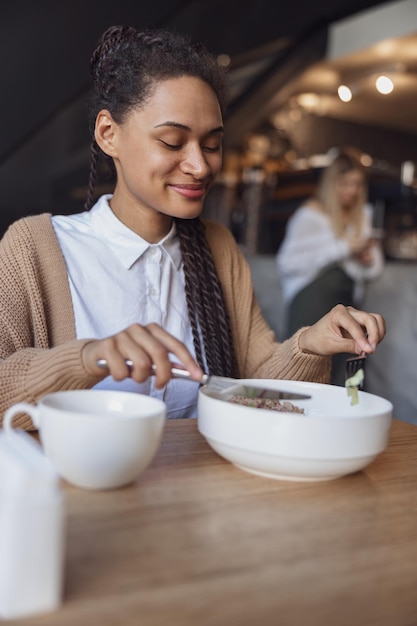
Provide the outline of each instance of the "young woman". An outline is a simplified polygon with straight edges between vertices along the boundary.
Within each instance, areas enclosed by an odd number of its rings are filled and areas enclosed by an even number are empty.
[[[276,259],[286,308],[287,338],[302,327],[313,324],[337,304],[358,306],[363,295],[365,282],[380,275],[384,266],[384,258],[379,241],[372,237],[372,207],[366,203],[367,189],[366,172],[357,156],[351,151],[345,151],[340,153],[323,172],[318,184],[316,195],[305,202],[288,221],[285,237],[278,251]],[[339,372],[337,382],[342,385],[343,370]],[[342,356],[332,360],[341,362]],[[336,367],[332,369],[336,376]]]
[[[275,343],[273,333],[264,322],[253,292],[249,268],[227,228],[200,220],[204,199],[221,167],[226,78],[209,52],[178,35],[163,31],[138,31],[129,27],[112,27],[104,33],[91,59],[93,86],[91,113],[93,139],[90,181],[85,211],[71,216],[40,215],[23,218],[11,226],[0,244],[0,338],[1,412],[16,401],[32,401],[51,391],[76,388],[111,387],[150,394],[165,399],[170,417],[195,417],[198,384],[171,379],[170,362],[180,362],[198,381],[203,371],[225,376],[288,378],[329,381],[330,355],[338,351],[373,352],[385,333],[384,319],[378,315],[338,306],[311,328],[303,329],[284,344]],[[109,162],[117,175],[113,194],[93,200],[99,157]],[[97,365],[99,358],[107,360],[107,371]],[[22,415],[21,427],[31,427]],[[126,367],[125,358],[133,361],[133,368]],[[156,365],[156,376],[152,376],[151,366]]]

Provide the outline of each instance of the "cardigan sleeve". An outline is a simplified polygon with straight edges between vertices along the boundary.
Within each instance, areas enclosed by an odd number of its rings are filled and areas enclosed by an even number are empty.
[[[64,263],[60,256],[48,215],[21,219],[9,228],[0,243],[0,416],[11,404],[24,401],[34,403],[42,396],[53,391],[78,388],[88,388],[94,385],[98,379],[87,374],[83,367],[81,356],[82,349],[89,340],[76,341],[70,297],[66,294],[67,280]],[[28,429],[33,427],[28,417],[22,415],[15,419],[15,426]],[[39,239],[34,235],[39,229]]]
[[[224,298],[229,314],[237,358],[241,377],[307,380],[329,383],[331,362],[330,358],[301,352],[298,341],[302,328],[293,337],[281,343],[277,342],[274,333],[264,319],[257,301],[252,282],[250,268],[232,235],[226,228],[218,224],[208,223],[206,233],[223,290]]]

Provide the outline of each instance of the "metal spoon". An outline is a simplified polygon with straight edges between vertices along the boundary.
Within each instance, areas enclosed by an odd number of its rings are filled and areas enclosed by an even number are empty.
[[[257,385],[249,385],[237,379],[204,374],[199,381],[194,380],[187,370],[173,366],[171,369],[172,377],[185,380],[207,386],[211,394],[224,397],[226,393],[231,393],[244,395],[251,398],[266,398],[282,400],[301,400],[310,399],[311,395],[297,393],[289,391],[261,387]],[[103,359],[98,359],[97,366],[104,368],[108,368],[107,360]],[[127,359],[126,364],[129,368],[133,368],[134,364],[131,360]],[[152,372],[156,373],[156,366],[152,363]]]

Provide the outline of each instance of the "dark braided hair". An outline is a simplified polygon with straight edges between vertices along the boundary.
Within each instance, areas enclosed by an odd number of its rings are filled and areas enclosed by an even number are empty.
[[[223,114],[225,109],[227,90],[226,72],[217,65],[215,58],[200,44],[193,43],[183,35],[163,30],[149,30],[139,31],[129,26],[112,26],[104,32],[90,62],[93,89],[90,101],[91,161],[88,190],[85,209],[89,210],[94,202],[94,189],[96,185],[99,159],[104,158],[115,175],[114,161],[100,149],[94,138],[94,126],[98,112],[106,108],[117,123],[122,124],[130,111],[145,106],[156,83],[165,80],[187,76],[200,78],[212,88],[218,99]],[[223,297],[221,285],[214,266],[212,255],[205,236],[203,222],[198,218],[188,220],[175,218],[183,260],[186,298],[197,360],[200,366],[204,368],[204,357],[210,374],[238,377],[239,373],[234,350],[230,323]]]

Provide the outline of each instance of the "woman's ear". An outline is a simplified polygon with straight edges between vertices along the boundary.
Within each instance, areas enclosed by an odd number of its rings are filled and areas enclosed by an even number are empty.
[[[113,119],[109,111],[103,108],[98,114],[96,118],[95,129],[94,133],[96,142],[103,152],[107,155],[112,157],[116,156],[115,138],[117,131],[117,125]]]

